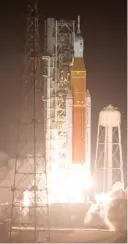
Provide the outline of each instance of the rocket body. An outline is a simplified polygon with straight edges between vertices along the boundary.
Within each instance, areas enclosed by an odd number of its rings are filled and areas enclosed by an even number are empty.
[[[91,159],[91,98],[89,92],[87,91],[86,84],[86,72],[84,60],[83,55],[83,46],[84,48],[83,39],[79,32],[79,34],[75,36],[74,45],[74,58],[72,63],[71,72],[71,91],[70,100],[68,96],[67,101],[66,112],[68,119],[65,119],[68,121],[67,126],[68,134],[67,132],[68,142],[68,149],[67,147],[68,155],[68,160],[74,164],[86,164],[88,169],[90,169]],[[70,110],[70,114],[69,116],[69,112]]]
[[[72,68],[71,74],[72,92],[73,99],[72,114],[72,159],[73,163],[81,163],[81,164],[85,163],[86,157],[86,109],[86,73],[84,65],[84,61],[83,58],[75,58],[74,61]]]

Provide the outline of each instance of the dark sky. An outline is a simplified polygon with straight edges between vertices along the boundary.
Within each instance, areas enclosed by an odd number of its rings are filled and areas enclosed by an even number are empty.
[[[47,16],[60,18],[77,19],[77,14],[79,13],[81,17],[82,30],[85,42],[85,60],[87,72],[87,85],[90,91],[92,99],[92,133],[93,159],[95,150],[98,118],[99,111],[105,106],[111,104],[118,107],[122,114],[122,124],[123,146],[124,159],[126,160],[126,91],[127,85],[126,74],[126,44],[127,46],[126,31],[127,24],[126,20],[127,14],[126,8],[127,0],[84,0],[84,5],[77,0],[75,4],[64,1],[54,1],[52,4],[51,1],[40,1],[39,5],[40,21],[41,49],[43,45],[43,21]],[[13,122],[16,118],[19,93],[19,83],[21,82],[22,62],[25,40],[25,15],[27,12],[27,0],[19,0],[3,1],[1,0],[0,15],[1,20],[0,25],[0,84],[0,149],[8,152],[10,144],[13,145],[14,141],[14,129]]]

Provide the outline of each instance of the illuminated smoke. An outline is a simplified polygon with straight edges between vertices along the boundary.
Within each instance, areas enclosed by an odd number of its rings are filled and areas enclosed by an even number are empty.
[[[109,230],[113,231],[116,229],[126,229],[126,225],[127,207],[127,193],[124,189],[124,185],[122,183],[118,182],[114,185],[113,184],[112,192],[104,193],[95,193],[96,204],[92,204],[86,216],[85,215],[84,223],[85,225],[89,225],[91,226],[92,224],[98,227],[100,224],[99,222],[104,222],[104,224]]]

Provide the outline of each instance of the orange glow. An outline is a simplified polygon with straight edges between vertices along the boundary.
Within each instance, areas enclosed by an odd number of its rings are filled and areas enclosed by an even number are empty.
[[[73,159],[73,163],[78,163],[78,162],[83,164],[84,163],[86,158],[85,157],[85,125],[85,108],[74,108],[73,111],[73,130],[72,145]]]
[[[84,61],[82,58],[78,58],[74,60],[74,63],[72,69],[71,75],[72,85],[73,101],[72,118],[73,116],[72,131],[72,150],[73,156],[72,154],[73,163],[77,163],[78,162],[82,164],[86,161],[86,114],[86,72],[84,66]],[[81,68],[82,66],[82,70]]]

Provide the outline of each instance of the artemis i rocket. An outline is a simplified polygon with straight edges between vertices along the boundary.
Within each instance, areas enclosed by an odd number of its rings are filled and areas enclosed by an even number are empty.
[[[72,164],[85,164],[89,170],[91,163],[91,99],[90,94],[86,87],[86,71],[83,54],[84,50],[84,41],[80,31],[80,18],[78,15],[77,34],[75,35],[74,42],[74,55],[71,66],[71,88],[68,92],[68,93],[66,101],[67,132],[68,130],[67,136],[68,140],[67,147],[67,155],[69,162],[72,162]]]

